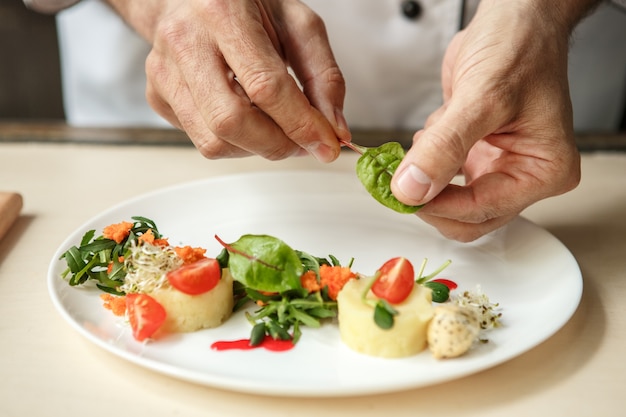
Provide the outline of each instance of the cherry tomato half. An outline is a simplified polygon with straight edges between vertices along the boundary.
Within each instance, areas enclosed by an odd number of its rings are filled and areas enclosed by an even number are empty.
[[[208,258],[204,258],[200,260],[183,266],[175,270],[168,272],[167,277],[170,284],[176,289],[188,295],[198,295],[212,290],[219,282],[221,275],[221,268],[217,259]]]
[[[164,322],[166,318],[166,312],[163,306],[150,296],[146,294],[140,294],[135,293],[126,295],[126,310],[134,338],[140,342],[152,336]]]
[[[415,284],[415,278],[413,266],[408,259],[401,257],[391,259],[384,263],[382,267],[377,271],[380,275],[371,288],[372,292],[379,298],[384,299],[392,304],[396,304],[400,303],[406,299],[412,291]]]

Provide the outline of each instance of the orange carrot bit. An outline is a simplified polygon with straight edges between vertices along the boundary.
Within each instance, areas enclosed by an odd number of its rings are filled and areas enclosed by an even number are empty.
[[[126,303],[125,296],[114,296],[110,294],[106,293],[99,295],[103,302],[103,307],[109,310],[111,310],[114,315],[119,316],[123,316],[126,311]]]
[[[107,274],[110,275],[113,269],[113,262],[109,262],[109,263],[107,267]]]
[[[189,264],[200,260],[205,258],[206,249],[200,248],[199,247],[193,248],[189,246],[182,247],[175,247],[174,249],[177,255],[183,260],[184,264]]]
[[[351,271],[349,267],[322,265],[320,268],[320,284],[322,288],[326,286],[328,287],[328,295],[332,300],[336,300],[339,292],[348,281],[356,277],[355,273]]]
[[[155,238],[152,229],[148,229],[148,230],[138,237],[138,241],[141,242],[145,243],[154,244]]]
[[[122,242],[125,238],[129,236],[133,223],[123,221],[123,222],[106,226],[103,230],[103,237],[114,240],[118,244]]]
[[[320,283],[317,282],[315,271],[308,271],[301,276],[301,283],[303,287],[310,292],[319,291],[325,287],[328,287],[328,295],[332,300],[336,300],[338,293],[349,280],[356,277],[356,274],[351,271],[350,268],[338,266],[322,265],[320,268]]]
[[[165,238],[157,238],[155,237],[152,229],[149,229],[137,238],[139,242],[151,244],[157,246],[169,246],[169,241]]]
[[[167,238],[157,238],[159,239],[154,239],[153,245],[158,246],[164,247],[169,246],[169,242]]]
[[[303,274],[300,279],[302,287],[308,291],[309,293],[313,292],[320,291],[322,288],[318,282],[316,276],[315,271],[309,270]]]
[[[113,262],[109,262],[108,266],[107,267],[107,274],[109,274],[110,275],[113,269]],[[119,256],[118,258],[118,262],[123,263],[124,263],[124,256]]]

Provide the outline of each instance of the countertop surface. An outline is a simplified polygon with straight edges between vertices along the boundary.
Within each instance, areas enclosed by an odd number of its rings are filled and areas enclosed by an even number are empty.
[[[46,279],[49,261],[62,241],[78,227],[101,212],[138,194],[193,180],[236,173],[303,169],[352,172],[356,156],[347,152],[335,162],[325,166],[307,157],[271,163],[255,157],[235,160],[207,161],[193,147],[130,141],[113,145],[74,140],[82,134],[66,130],[56,133],[62,140],[30,140],[23,135],[16,140],[0,140],[0,192],[18,192],[23,198],[22,213],[0,241],[0,368],[0,417],[63,415],[67,417],[127,415],[158,416],[242,416],[246,415],[299,416],[450,416],[529,416],[538,412],[546,416],[621,416],[626,405],[626,362],[623,358],[626,337],[626,153],[599,151],[582,153],[583,180],[577,189],[567,194],[539,202],[522,214],[554,235],[572,252],[582,271],[584,287],[582,301],[572,319],[550,339],[518,357],[491,369],[446,383],[396,393],[343,398],[312,398],[270,397],[240,393],[188,383],[136,366],[98,347],[78,334],[56,311],[49,296]],[[131,185],[128,172],[150,167],[150,175],[133,175]]]

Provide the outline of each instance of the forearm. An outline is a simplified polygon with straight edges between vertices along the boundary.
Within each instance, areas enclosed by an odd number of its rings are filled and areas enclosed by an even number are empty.
[[[71,6],[80,0],[23,0],[25,5],[29,8],[35,11],[42,13],[52,14],[57,12],[63,9]]]

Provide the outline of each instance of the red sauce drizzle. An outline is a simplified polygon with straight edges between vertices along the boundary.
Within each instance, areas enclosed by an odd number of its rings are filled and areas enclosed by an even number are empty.
[[[219,341],[215,342],[210,346],[214,350],[220,351],[231,350],[249,350],[259,348],[263,348],[267,350],[277,352],[290,350],[296,345],[290,340],[276,340],[269,336],[265,336],[262,342],[258,345],[254,346],[250,345],[250,339],[242,339],[231,341]]]
[[[455,282],[447,279],[440,278],[438,279],[433,279],[432,282],[437,282],[447,286],[450,289],[448,290],[453,290],[457,288],[458,286]]]

